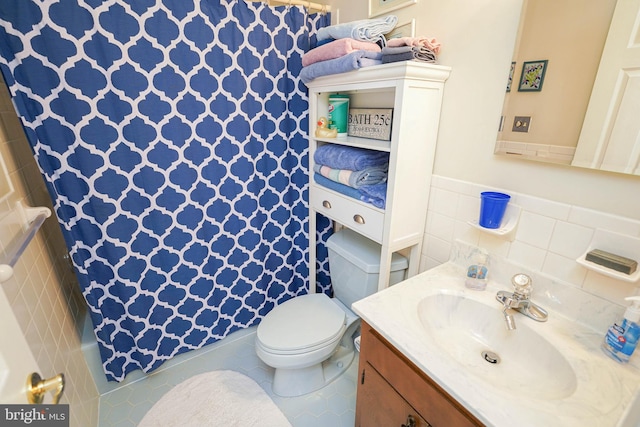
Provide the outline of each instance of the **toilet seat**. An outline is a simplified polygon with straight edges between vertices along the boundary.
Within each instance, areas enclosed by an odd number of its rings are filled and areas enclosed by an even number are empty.
[[[309,294],[294,298],[274,308],[262,321],[257,329],[257,339],[260,346],[263,350],[273,354],[291,355],[315,351],[340,340],[346,328],[346,313],[330,299],[326,294]]]

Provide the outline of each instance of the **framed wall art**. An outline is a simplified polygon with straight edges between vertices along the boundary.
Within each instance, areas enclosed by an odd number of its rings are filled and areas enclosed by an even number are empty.
[[[368,14],[369,18],[375,17],[384,14],[388,13],[392,11],[412,5],[417,3],[417,0],[369,0],[369,9]]]
[[[523,62],[522,72],[518,89],[519,92],[530,92],[541,91],[548,63],[548,60],[540,60],[536,61]]]

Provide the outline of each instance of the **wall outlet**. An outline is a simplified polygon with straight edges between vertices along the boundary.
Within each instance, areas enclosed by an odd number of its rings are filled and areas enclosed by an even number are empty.
[[[515,116],[514,119],[512,130],[514,132],[528,132],[530,125],[531,117],[529,116]]]

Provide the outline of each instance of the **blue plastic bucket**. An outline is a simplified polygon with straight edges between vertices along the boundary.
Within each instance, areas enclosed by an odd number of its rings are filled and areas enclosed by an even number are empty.
[[[503,219],[506,208],[511,196],[503,193],[495,192],[481,192],[481,203],[479,225],[482,227],[490,229],[495,229],[499,228]]]

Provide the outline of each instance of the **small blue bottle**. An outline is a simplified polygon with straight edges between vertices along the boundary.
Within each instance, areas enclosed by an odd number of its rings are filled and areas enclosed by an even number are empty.
[[[608,330],[602,345],[602,349],[611,357],[615,360],[622,363],[627,363],[637,346],[640,338],[640,296],[628,297],[625,299],[633,302],[625,312],[622,320],[613,324]]]

